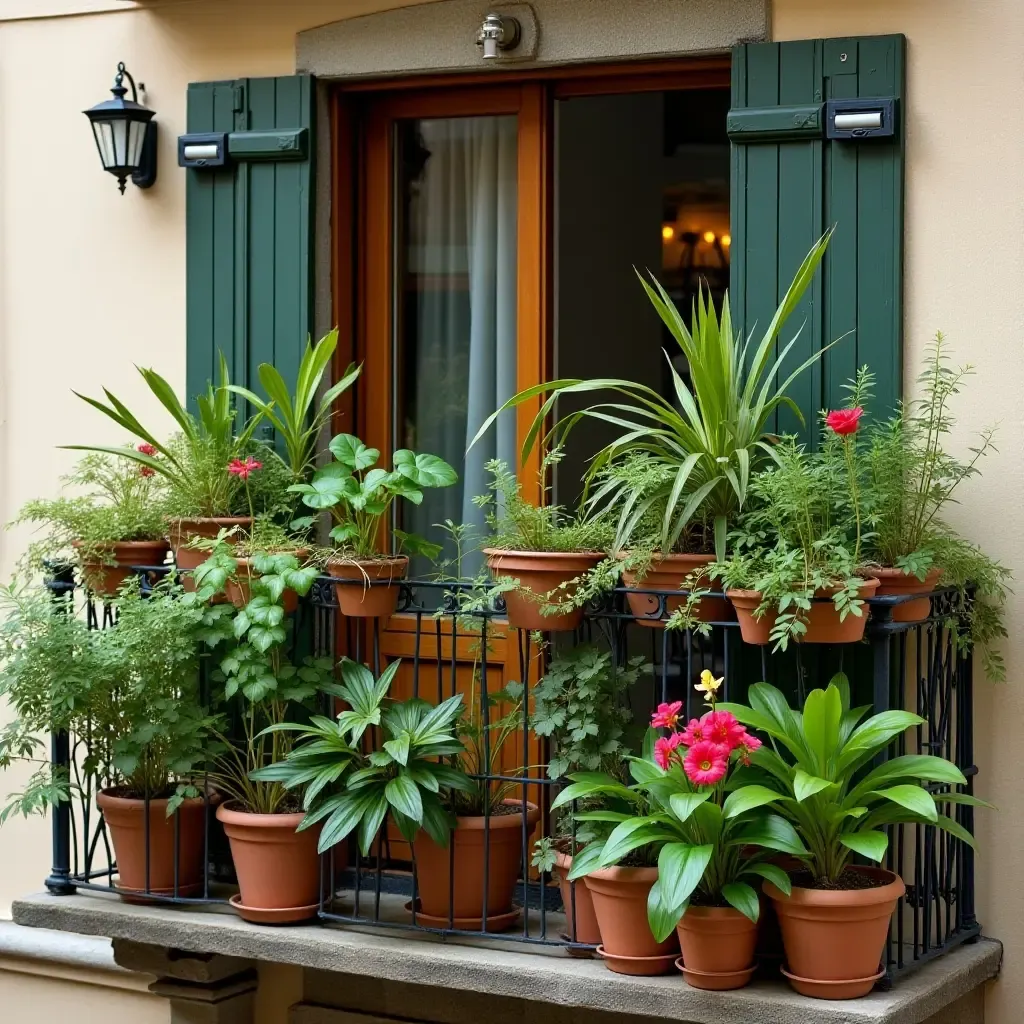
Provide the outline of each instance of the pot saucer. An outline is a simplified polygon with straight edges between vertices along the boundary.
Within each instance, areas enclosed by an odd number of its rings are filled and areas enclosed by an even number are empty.
[[[781,972],[790,983],[793,989],[799,993],[813,998],[841,1000],[857,998],[869,994],[876,983],[885,973],[884,967],[873,975],[865,978],[830,981],[803,978],[795,975],[782,966]]]
[[[262,908],[248,907],[240,903],[240,894],[236,894],[230,897],[229,903],[243,919],[252,923],[263,924],[290,924],[306,922],[317,916],[320,906],[319,902],[300,907],[276,908]]]
[[[505,913],[488,915],[485,928],[481,918],[473,917],[454,917],[451,921],[447,915],[441,916],[428,915],[417,909],[415,917],[416,923],[427,927],[447,930],[499,932],[508,930],[520,920],[521,908],[516,907]],[[412,912],[412,901],[407,901],[404,906],[405,911]]]
[[[690,986],[699,989],[714,991],[722,991],[740,988],[748,984],[757,968],[756,963],[748,968],[742,970],[727,972],[713,972],[696,970],[684,967],[683,958],[679,957],[674,962],[677,969],[683,974],[686,981]]]
[[[603,945],[597,945],[596,951],[598,956],[604,960],[608,969],[616,973],[635,976],[651,976],[669,973],[678,956],[677,952],[647,957],[635,957],[611,954],[606,952]]]

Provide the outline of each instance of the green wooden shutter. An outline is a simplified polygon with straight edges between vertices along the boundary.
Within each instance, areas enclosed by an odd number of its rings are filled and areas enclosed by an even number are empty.
[[[190,403],[217,376],[218,352],[226,356],[233,380],[258,390],[257,366],[262,362],[274,362],[287,381],[294,380],[301,352],[312,329],[313,293],[314,98],[310,75],[189,84],[187,102],[187,132],[228,132],[228,165],[219,169],[187,169],[186,212],[187,393]]]
[[[866,362],[878,379],[870,414],[881,420],[893,410],[902,393],[903,112],[905,39],[903,35],[739,45],[734,51],[729,132],[732,145],[732,238],[731,299],[734,317],[745,331],[765,327],[799,263],[812,244],[830,225],[836,228],[821,270],[783,334],[785,342],[805,326],[789,358],[794,365],[836,338],[848,335],[826,352],[820,364],[797,379],[790,391],[811,427],[819,409],[835,407],[845,401],[841,387]],[[856,140],[825,139],[825,100],[890,96],[896,99],[895,138]],[[784,411],[776,428],[795,432],[797,419]]]

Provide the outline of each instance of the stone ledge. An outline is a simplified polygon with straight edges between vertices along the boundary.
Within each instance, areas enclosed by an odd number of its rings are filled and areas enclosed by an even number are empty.
[[[14,920],[22,925],[90,935],[98,935],[187,951],[215,953],[393,981],[535,1001],[540,993],[547,1004],[699,1024],[759,1021],[765,1024],[919,1024],[999,972],[1002,944],[986,938],[959,948],[913,973],[894,989],[851,1002],[829,1002],[803,998],[779,983],[761,982],[733,993],[704,993],[686,986],[680,977],[630,978],[609,972],[600,962],[574,959],[555,951],[540,955],[511,950],[508,943],[453,944],[433,935],[307,926],[288,928],[257,927],[217,908],[191,909],[133,906],[102,895],[54,896],[42,893],[13,903]]]

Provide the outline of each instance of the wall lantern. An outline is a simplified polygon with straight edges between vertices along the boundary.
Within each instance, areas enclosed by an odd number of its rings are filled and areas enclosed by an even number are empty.
[[[477,44],[482,50],[482,57],[486,60],[494,60],[499,58],[503,51],[509,51],[517,48],[522,36],[521,26],[517,19],[490,12],[485,18],[477,35]]]
[[[98,104],[83,112],[90,120],[103,167],[117,178],[122,195],[129,175],[138,188],[150,188],[156,180],[156,147],[157,125],[153,120],[155,112],[138,103],[138,96],[134,80],[122,61],[118,66],[112,90],[114,98]],[[125,100],[127,90],[122,82],[126,76],[131,86],[132,100]]]

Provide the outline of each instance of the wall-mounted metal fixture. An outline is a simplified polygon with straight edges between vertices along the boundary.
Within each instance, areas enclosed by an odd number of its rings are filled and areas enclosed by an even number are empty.
[[[485,18],[478,33],[476,42],[482,49],[483,60],[492,60],[500,58],[503,51],[513,50],[519,44],[522,34],[521,25],[517,19],[490,12]]]
[[[228,152],[228,137],[226,133],[194,133],[178,137],[178,163],[180,167],[203,168],[223,167],[226,163]]]
[[[895,135],[896,104],[894,98],[865,98],[860,99],[829,100],[826,104],[826,138],[840,140],[891,137]]]
[[[135,81],[122,62],[118,64],[112,91],[114,98],[98,104],[83,112],[90,120],[103,167],[117,178],[122,195],[129,175],[138,188],[149,188],[155,183],[157,168],[157,123],[153,120],[155,113],[139,103]],[[131,85],[132,99],[126,100],[127,89],[122,82],[126,77]]]

